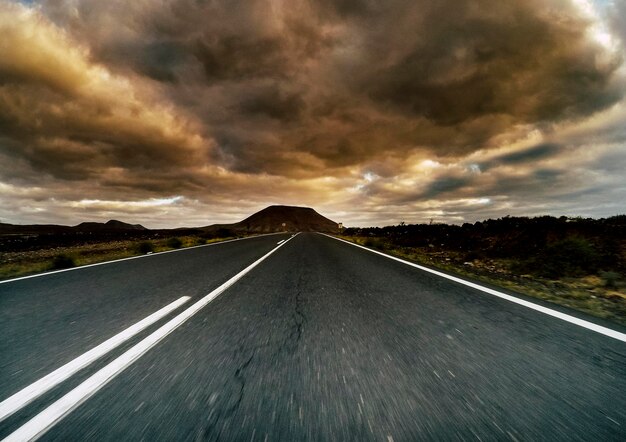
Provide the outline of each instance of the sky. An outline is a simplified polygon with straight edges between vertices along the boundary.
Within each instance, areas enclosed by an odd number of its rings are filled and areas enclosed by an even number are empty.
[[[0,0],[0,222],[77,224],[81,222],[117,219],[154,228],[201,226],[219,222],[235,222],[271,204],[307,206],[346,226],[367,226],[427,222],[461,223],[499,217],[540,215],[602,217],[626,213],[626,0],[285,0],[51,0],[23,2]]]

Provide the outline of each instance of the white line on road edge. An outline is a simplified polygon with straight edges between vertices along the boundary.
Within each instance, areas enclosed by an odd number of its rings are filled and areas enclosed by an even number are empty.
[[[593,323],[519,298],[501,292],[469,281],[404,260],[348,241],[325,234],[321,234],[328,237],[351,245],[402,263],[470,287],[492,295],[526,307],[579,326],[621,341],[626,343],[626,334]]]
[[[280,244],[284,242],[286,240],[282,240],[277,243],[278,244]]]
[[[165,251],[153,253],[154,252],[149,252],[145,255],[141,255],[90,264],[88,264],[70,268],[45,272],[6,280],[1,280],[0,284],[8,283],[21,280],[45,276],[60,273],[77,270],[113,263],[142,258],[161,255],[169,253],[182,252],[197,248],[220,245],[232,242],[239,241],[272,235],[282,234],[285,232],[277,232],[275,233],[263,234],[247,237],[216,242],[209,244],[200,245]]]
[[[178,315],[83,382],[78,386],[38,414],[6,438],[3,442],[16,442],[31,441],[37,439],[53,426],[94,394],[115,377],[163,339],[204,307],[219,295],[272,254],[288,242],[292,238],[277,246],[269,252],[234,276]]]
[[[29,403],[56,386],[93,362],[128,340],[146,328],[167,315],[189,300],[190,296],[184,296],[166,306],[107,340],[78,357],[62,366],[11,396],[0,403],[0,422],[25,406]]]

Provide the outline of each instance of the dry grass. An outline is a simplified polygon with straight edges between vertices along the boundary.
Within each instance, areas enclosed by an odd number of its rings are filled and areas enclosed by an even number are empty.
[[[0,252],[0,279],[7,279],[44,272],[55,268],[55,260],[60,256],[70,257],[75,266],[79,266],[107,261],[115,260],[144,254],[139,251],[139,244],[147,242],[152,244],[152,254],[173,249],[168,243],[172,238],[163,238],[154,240],[131,240],[113,241],[75,246],[50,248],[17,252]],[[224,241],[233,238],[215,238],[208,240],[194,236],[178,237],[181,242],[181,247],[174,248],[182,248]]]

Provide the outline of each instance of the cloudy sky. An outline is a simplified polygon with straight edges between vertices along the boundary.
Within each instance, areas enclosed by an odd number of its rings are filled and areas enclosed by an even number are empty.
[[[198,226],[218,222],[234,222],[272,203],[308,206],[345,225],[380,225],[434,221],[458,223],[508,215],[559,215],[604,217],[626,212],[626,0],[277,0],[51,0],[23,2],[0,0],[0,222],[73,224],[115,218],[152,227]]]

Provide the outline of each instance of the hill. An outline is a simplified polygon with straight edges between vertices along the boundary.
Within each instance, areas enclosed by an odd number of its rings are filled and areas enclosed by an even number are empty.
[[[145,227],[139,224],[131,224],[125,223],[121,221],[115,220],[110,220],[105,223],[91,222],[84,222],[74,227],[75,230],[84,231],[91,231],[114,230],[147,230]]]
[[[24,235],[33,234],[37,235],[46,234],[67,234],[79,232],[96,232],[131,231],[148,230],[140,224],[130,224],[115,220],[110,220],[105,223],[91,222],[84,222],[74,226],[52,225],[53,224],[39,225],[19,225],[0,223],[0,235]]]
[[[275,205],[266,208],[237,223],[231,224],[220,224],[205,227],[203,230],[210,231],[225,229],[236,232],[253,233],[268,233],[286,231],[292,232],[301,231],[338,232],[338,224],[335,222],[321,215],[312,208],[291,206]]]

